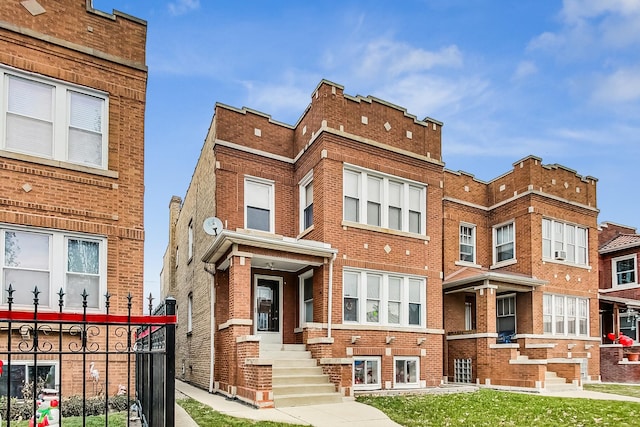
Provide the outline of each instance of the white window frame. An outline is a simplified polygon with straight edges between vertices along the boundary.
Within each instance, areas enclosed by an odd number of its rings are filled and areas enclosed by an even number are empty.
[[[188,334],[192,333],[193,327],[193,294],[191,291],[188,295],[187,308],[187,334]]]
[[[459,226],[459,262],[472,264],[476,265],[476,225],[468,223],[462,222]],[[470,261],[461,259],[463,255],[462,246],[470,246],[472,251],[472,260]],[[467,229],[471,231],[471,235],[469,236],[463,233],[463,228]]]
[[[427,189],[427,184],[414,181],[362,168],[352,165],[345,164],[343,171],[343,221],[347,223],[357,223],[378,230],[390,230],[421,235],[426,235]],[[401,185],[400,201],[401,205],[401,231],[389,227],[389,210],[390,206],[389,182]],[[380,220],[380,225],[371,225],[368,216],[368,206],[370,202],[378,204],[378,200],[370,201],[368,184],[370,179],[380,180],[381,187],[379,204]],[[356,221],[347,219],[347,207],[346,198],[356,200],[357,212],[355,216]],[[351,174],[357,177],[357,188],[354,194],[348,193],[345,185],[346,177]],[[420,215],[418,232],[411,231],[411,214],[416,214]],[[419,191],[419,211],[410,208],[416,203],[409,197],[412,191]]]
[[[312,297],[309,301],[304,299],[304,292],[305,280],[313,277],[313,270],[309,270],[299,276],[299,323],[300,327],[305,327],[309,323],[313,323],[306,320],[306,303],[311,301],[312,307],[312,320],[313,318],[313,289],[312,292]]]
[[[515,292],[510,294],[500,295],[496,297],[496,319],[512,317],[514,325],[513,333],[517,333],[517,313],[516,302],[517,300]],[[508,312],[500,314],[500,307],[504,308],[504,301],[507,300],[513,301],[513,304],[509,303],[509,308],[513,307],[512,310],[508,310]],[[496,326],[498,330],[497,322],[496,320]],[[500,332],[505,332],[503,331],[497,331]]]
[[[397,389],[404,388],[420,388],[420,358],[416,356],[395,356],[393,359],[393,387]],[[410,362],[415,363],[416,367],[416,381],[411,383],[407,382],[398,382],[399,374],[397,371],[397,367],[396,365],[398,361],[404,361],[405,365]]]
[[[342,303],[343,311],[342,320],[344,324],[363,325],[372,325],[414,328],[424,328],[426,324],[426,278],[417,276],[410,276],[394,273],[378,271],[347,268],[343,269],[343,296]],[[401,279],[400,306],[400,323],[388,323],[389,277]],[[368,277],[380,277],[380,286],[378,312],[378,321],[371,321],[367,316],[367,300],[371,300],[368,293]],[[357,306],[357,321],[345,320],[345,298],[354,299]],[[345,296],[344,277],[348,274],[356,275],[356,296]],[[419,316],[419,324],[410,324],[410,308],[411,304],[419,304],[420,311]],[[411,285],[417,283],[419,287],[419,301],[411,301]]]
[[[618,257],[612,258],[611,262],[612,266],[612,288],[622,288],[633,287],[638,285],[638,273],[637,258],[637,254],[633,253],[635,254],[631,254]],[[630,282],[626,283],[619,283],[619,274],[623,272],[618,271],[617,262],[628,260],[632,258],[634,265],[632,270],[627,270],[624,272],[632,272],[634,280]]]
[[[624,328],[624,335],[628,336],[636,342],[638,341],[638,311],[632,314],[619,312],[619,321],[621,332],[623,332],[623,318],[627,318],[626,322],[630,323],[631,323],[635,320],[635,324],[628,328]],[[629,333],[631,330],[632,334]],[[629,320],[631,317],[631,322]]]
[[[194,253],[194,237],[193,220],[191,220],[188,225],[188,258],[187,262],[189,262],[192,260]]]
[[[381,357],[377,356],[353,356],[352,382],[354,390],[373,390],[382,388],[381,367],[382,362]],[[377,362],[377,368],[375,372],[375,375],[377,379],[377,382],[368,382],[368,377],[365,372],[365,383],[356,383],[356,364],[358,361],[362,362],[365,369],[367,366],[367,362],[373,361]],[[373,371],[372,373],[372,379],[373,377]]]
[[[587,227],[550,218],[543,218],[541,231],[542,237],[542,259],[546,261],[559,262],[576,265],[585,266],[589,266],[589,260],[588,241],[589,231]],[[584,246],[580,241],[581,233],[584,233]],[[580,256],[584,256],[584,262],[580,262]]]
[[[590,332],[589,324],[589,299],[570,295],[545,293],[543,296],[543,333],[546,335],[561,336],[582,337],[589,336]],[[569,319],[574,316],[575,324],[575,333],[569,333]],[[575,316],[570,315],[570,301],[575,301]],[[557,322],[561,322],[563,330],[558,332]],[[583,320],[585,323],[585,332],[581,334],[582,324]],[[545,322],[550,322],[550,328],[546,327]],[[581,312],[584,307],[584,314]]]
[[[492,246],[493,250],[493,266],[500,266],[512,264],[517,262],[516,251],[516,225],[514,220],[506,222],[493,226],[493,242]],[[512,241],[504,242],[500,245],[505,245],[511,243],[513,246],[513,257],[505,260],[498,261],[498,246],[497,242],[499,230],[512,225]]]
[[[78,165],[89,168],[105,170],[108,168],[109,118],[109,98],[108,93],[71,84],[32,73],[27,73],[8,67],[0,66],[0,149],[29,156]],[[52,154],[48,156],[28,151],[17,150],[6,145],[9,84],[11,76],[33,82],[47,85],[52,88]],[[69,156],[69,141],[71,95],[73,93],[93,97],[103,101],[100,121],[101,149],[101,164],[97,164],[71,160]]]
[[[54,367],[54,389],[59,390],[60,388],[60,370],[58,361],[54,360],[48,360],[38,359],[38,367],[47,366]],[[32,380],[29,375],[29,367],[35,366],[31,360],[27,360],[13,359],[12,357],[11,364],[12,369],[19,366],[25,370],[24,374],[25,382],[28,383]],[[5,361],[4,368],[4,372],[3,377],[7,380],[7,370],[9,367]],[[7,384],[7,389],[9,395],[10,393],[10,386],[11,385]]]
[[[269,230],[263,230],[257,229],[255,230],[274,233],[275,227],[275,181],[252,176],[245,175],[244,180],[244,223],[246,229],[250,229],[248,225],[248,214],[249,200],[247,200],[248,190],[248,186],[254,185],[268,188],[269,192],[268,202],[269,220]]]
[[[2,293],[0,297],[0,305],[6,306],[7,302],[6,290],[9,284],[4,282],[5,269],[11,269],[15,267],[5,266],[5,232],[16,232],[37,234],[43,236],[48,236],[49,264],[48,270],[49,274],[48,290],[40,289],[39,302],[39,310],[47,311],[51,310],[55,311],[59,310],[58,302],[59,298],[58,292],[61,286],[65,294],[63,311],[82,311],[82,306],[69,307],[67,302],[69,301],[69,290],[67,284],[67,274],[73,274],[96,275],[89,273],[74,273],[68,271],[68,250],[69,240],[78,240],[98,243],[98,254],[99,258],[98,273],[98,292],[96,305],[86,307],[88,312],[100,312],[104,307],[104,295],[107,289],[107,239],[102,236],[92,235],[48,229],[0,224],[0,281]],[[32,302],[22,304],[14,300],[13,307],[33,308]],[[90,295],[88,301],[94,300],[94,296]]]
[[[311,201],[307,200],[307,189],[310,184],[312,187],[312,193],[315,189],[313,187],[313,169],[299,182],[299,199],[300,203],[299,216],[299,225],[301,233],[313,226],[313,194]],[[306,216],[305,215],[307,208],[311,206],[312,217],[311,220],[311,224],[307,225],[305,223]]]

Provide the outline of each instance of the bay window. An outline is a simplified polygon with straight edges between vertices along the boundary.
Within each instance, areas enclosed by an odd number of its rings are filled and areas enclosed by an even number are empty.
[[[417,183],[380,173],[352,166],[344,168],[343,177],[343,220],[370,226],[417,234],[424,234],[426,227],[426,185]]]
[[[346,269],[343,273],[343,322],[349,323],[419,327],[425,325],[426,294],[425,279],[377,272]]]

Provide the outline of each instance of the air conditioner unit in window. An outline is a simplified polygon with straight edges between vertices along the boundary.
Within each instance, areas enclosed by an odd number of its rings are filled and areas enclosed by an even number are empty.
[[[566,258],[566,251],[555,251],[554,258],[557,260],[565,260]]]

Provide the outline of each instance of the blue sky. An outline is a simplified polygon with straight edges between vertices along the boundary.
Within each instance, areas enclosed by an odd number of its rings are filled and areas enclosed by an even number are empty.
[[[431,117],[443,122],[443,158],[448,169],[467,171],[485,182],[511,170],[514,162],[532,153],[548,164],[560,164],[598,179],[599,222],[608,221],[640,227],[638,188],[627,189],[637,183],[640,154],[640,4],[637,0],[567,0],[563,1],[453,0],[358,1],[352,0],[283,1],[137,0],[94,0],[94,7],[109,12],[116,9],[148,21],[147,58],[149,69],[146,118],[145,211],[145,292],[159,295],[159,276],[168,235],[168,205],[172,195],[184,196],[210,123],[216,101],[239,108],[245,106],[271,115],[276,120],[294,125],[309,102],[312,91],[322,78],[341,84],[349,95],[371,95],[404,107],[419,118]]]

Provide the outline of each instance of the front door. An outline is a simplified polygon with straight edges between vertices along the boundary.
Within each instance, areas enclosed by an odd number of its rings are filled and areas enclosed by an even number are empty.
[[[254,293],[255,297],[254,306],[254,316],[255,334],[261,336],[261,341],[264,343],[282,344],[282,323],[281,319],[282,297],[282,277],[264,276],[256,275]]]

